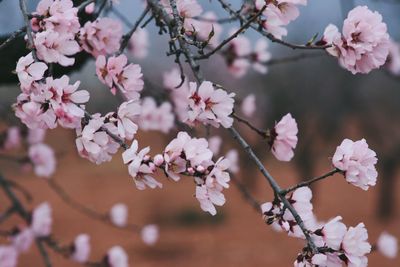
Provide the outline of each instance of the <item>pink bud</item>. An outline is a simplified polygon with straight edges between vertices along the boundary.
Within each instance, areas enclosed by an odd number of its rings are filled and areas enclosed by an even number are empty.
[[[205,172],[206,169],[202,166],[200,165],[201,166],[197,166],[196,170],[201,173]]]
[[[187,170],[190,175],[193,175],[195,172],[195,170],[191,167],[190,166]]]
[[[88,14],[92,14],[94,12],[95,4],[93,3],[90,4],[85,7],[85,12]]]
[[[164,159],[162,155],[161,154],[157,154],[154,158],[154,163],[156,166],[160,166],[164,163]]]

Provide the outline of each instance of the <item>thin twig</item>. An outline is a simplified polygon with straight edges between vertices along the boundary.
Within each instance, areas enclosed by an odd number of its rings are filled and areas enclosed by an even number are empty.
[[[36,239],[36,244],[39,250],[40,254],[41,254],[44,261],[45,266],[48,267],[52,267],[52,263],[51,262],[48,254],[44,245],[40,239]]]
[[[7,47],[9,45],[21,34],[25,32],[26,32],[26,27],[24,26],[19,29],[11,34],[4,42],[0,44],[0,50]]]
[[[334,168],[336,169],[334,169],[323,175],[316,177],[310,179],[288,188],[284,190],[283,190],[282,194],[286,194],[285,195],[297,189],[302,187],[309,186],[313,183],[326,178],[334,175],[334,174],[342,172],[341,170]]]
[[[240,117],[234,113],[231,116],[237,120],[239,122],[244,124],[249,128],[255,132],[263,138],[269,137],[268,136],[268,131],[263,130],[259,129],[253,125],[247,120],[243,118]]]
[[[135,23],[130,31],[122,37],[120,48],[117,54],[118,55],[122,54],[125,48],[128,46],[130,38],[137,29],[149,11],[151,9],[147,6],[145,10],[143,11],[141,15]]]
[[[34,46],[34,42],[33,37],[32,30],[28,14],[25,0],[19,0],[19,3],[22,14],[24,18],[28,40],[29,47],[32,51],[32,55],[34,60],[37,61],[39,61],[38,60],[35,47]]]

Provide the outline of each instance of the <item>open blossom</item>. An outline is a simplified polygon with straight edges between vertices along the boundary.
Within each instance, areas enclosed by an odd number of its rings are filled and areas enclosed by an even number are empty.
[[[150,225],[146,225],[141,229],[141,233],[140,234],[142,239],[144,243],[150,246],[154,245],[157,241],[159,237],[159,229],[157,225],[153,224],[148,224]]]
[[[150,161],[150,156],[149,158],[148,154],[150,150],[149,146],[139,151],[138,148],[138,143],[136,139],[132,143],[130,148],[123,152],[122,156],[124,164],[128,164],[128,171],[134,180],[136,187],[140,190],[144,190],[147,186],[153,189],[157,187],[161,188],[162,184],[160,183],[151,176],[155,172],[156,168],[153,162]]]
[[[215,89],[212,83],[208,81],[203,81],[198,89],[196,83],[190,83],[190,87],[189,108],[190,106],[188,121],[192,123],[197,121],[206,125],[210,124],[217,128],[221,125],[226,128],[232,127],[233,122],[233,118],[229,116],[233,113],[234,98],[235,94],[233,93],[228,94],[227,92],[222,89]]]
[[[138,28],[132,35],[131,39],[129,40],[128,49],[128,50],[131,54],[133,56],[138,59],[142,59],[146,57],[148,55],[149,41],[148,31],[146,29]]]
[[[365,6],[358,6],[349,12],[348,16],[345,20],[343,25],[342,34],[340,34],[336,26],[330,25],[326,28],[323,40],[327,43],[334,46],[327,49],[329,53],[338,58],[341,65],[354,74],[359,73],[368,73],[372,70],[380,67],[385,64],[389,51],[389,37],[386,24],[382,20],[382,16],[377,12],[372,12]]]
[[[29,228],[27,226],[27,228],[20,230],[19,231],[19,232],[12,236],[11,240],[14,247],[19,253],[23,252],[27,252],[30,248],[34,240],[34,236],[33,231]]]
[[[338,169],[344,172],[345,177],[346,181],[354,185],[363,189],[363,190],[367,190],[369,186],[373,186],[376,184],[377,176],[377,172],[375,168],[377,161],[376,153],[368,147],[365,138],[355,142],[346,138],[337,148],[332,160],[333,165]]]
[[[34,167],[34,171],[37,176],[48,178],[52,175],[54,174],[56,166],[56,161],[55,157],[54,152],[51,147],[47,145],[42,143],[38,143],[30,146],[28,153],[30,160],[32,163]]]
[[[8,128],[6,134],[5,139],[3,144],[3,148],[6,150],[9,150],[19,148],[21,144],[21,137],[20,128],[15,126],[13,126]]]
[[[371,252],[371,246],[368,242],[368,233],[363,223],[359,223],[356,227],[349,227],[343,239],[342,245],[342,249],[343,249],[348,260],[353,266],[367,266],[367,259],[365,255]]]
[[[69,0],[41,0],[38,4],[35,12],[33,12],[33,15],[37,15],[31,20],[33,31],[41,31],[52,30],[64,34],[73,36],[78,33],[80,27],[79,20],[77,14],[79,9],[73,6],[73,1]]]
[[[250,56],[250,60],[252,64],[253,69],[260,73],[265,74],[268,70],[266,66],[266,62],[270,60],[271,56],[270,52],[266,49],[268,49],[268,43],[265,39],[261,38],[256,42],[256,43],[253,51]]]
[[[229,71],[234,77],[239,78],[243,77],[246,73],[250,66],[249,58],[252,52],[251,48],[251,44],[249,39],[243,35],[239,35],[231,41],[229,43],[228,48],[222,52],[225,58],[227,66]],[[236,31],[231,29],[230,34],[232,34]]]
[[[72,38],[69,35],[60,33],[55,31],[44,31],[44,32],[35,33],[34,44],[37,51],[37,55],[39,59],[44,61],[47,63],[57,63],[63,66],[70,66],[74,64],[75,60],[72,56],[80,51],[80,47],[78,43]]]
[[[289,161],[293,158],[294,154],[293,150],[296,147],[298,140],[297,136],[298,130],[296,121],[292,117],[290,113],[282,118],[275,126],[271,133],[271,140],[270,144],[271,146],[271,150],[273,154],[278,160],[285,161]]]
[[[319,231],[317,229],[317,235],[322,236],[325,245],[336,250],[340,248],[341,244],[346,233],[347,229],[346,225],[342,222],[341,223],[342,218],[341,216],[337,216],[326,223]]]
[[[72,253],[71,258],[75,261],[80,263],[84,263],[88,261],[91,250],[90,241],[90,237],[86,234],[79,234],[75,239],[72,248]]]
[[[115,225],[119,227],[123,227],[126,226],[127,222],[128,214],[128,208],[125,204],[121,203],[116,203],[118,204],[113,205],[109,213],[111,222]]]
[[[241,110],[243,114],[247,117],[252,117],[256,109],[256,98],[254,94],[250,94],[244,98],[241,104]]]
[[[141,107],[138,101],[130,100],[123,103],[119,106],[116,119],[117,123],[118,133],[121,138],[125,139],[132,140],[138,129],[138,127],[135,122],[141,114]]]
[[[31,228],[33,232],[36,237],[44,237],[50,235],[51,231],[52,223],[52,214],[51,216],[52,211],[50,206],[47,202],[43,202],[45,203],[42,203],[33,210],[30,228]]]
[[[128,255],[127,254],[123,248],[119,246],[114,246],[108,250],[107,257],[107,263],[108,263],[110,267],[129,267],[128,259]]]
[[[91,53],[95,57],[102,55],[113,54],[119,49],[120,45],[120,41],[122,37],[122,26],[120,22],[116,20],[110,18],[104,17],[92,22],[87,21],[80,31],[80,42],[83,48],[86,52]]]
[[[172,111],[172,106],[169,102],[165,102],[158,106],[154,99],[150,97],[145,97],[142,101],[142,107],[141,113],[137,120],[140,129],[146,131],[153,130],[160,131],[164,133],[168,133],[174,126],[175,119],[174,115]]]
[[[386,232],[382,232],[377,241],[376,246],[379,252],[383,254],[385,256],[392,259],[397,257],[398,251],[399,250],[398,246],[398,242],[397,238],[390,234]]]
[[[108,135],[104,130],[106,129],[113,134],[118,135],[118,131],[116,126],[111,123],[104,123],[104,118],[98,114],[94,114],[89,122],[83,129],[79,128],[76,129],[77,134],[76,145],[80,156],[84,157],[97,164],[100,164],[104,162],[112,160],[112,155],[118,152],[119,144]]]
[[[100,81],[110,87],[113,94],[116,94],[117,88],[124,94],[127,99],[132,100],[138,100],[140,91],[142,91],[144,84],[143,79],[143,75],[141,71],[141,67],[136,64],[127,64],[127,59],[125,55],[121,55],[116,57],[112,56],[107,59],[101,55],[96,59],[96,73]]]
[[[187,120],[189,108],[187,104],[187,99],[189,98],[190,94],[189,84],[187,80],[187,77],[183,77],[183,83],[182,80],[181,74],[177,67],[172,69],[173,70],[163,73],[163,84],[165,88],[168,92],[171,100],[173,104],[174,112],[178,118],[181,122],[185,122]]]
[[[22,57],[18,60],[16,68],[16,72],[18,76],[18,79],[21,85],[21,89],[26,93],[30,93],[31,88],[33,82],[41,80],[43,77],[45,72],[48,68],[46,64],[42,62],[34,62],[34,60],[31,52],[27,56],[23,57]]]
[[[222,192],[222,188],[209,188],[204,185],[200,185],[202,186],[196,186],[196,191],[195,195],[200,204],[201,209],[205,211],[210,213],[212,215],[216,215],[217,211],[214,205],[221,206],[225,203],[225,198]]]
[[[1,245],[0,246],[0,266],[5,267],[17,267],[18,253],[16,250],[13,246]]]
[[[304,238],[304,235],[300,227],[298,226],[296,221],[292,214],[286,209],[281,201],[275,201],[273,202],[267,202],[261,205],[261,209],[265,220],[267,224],[271,224],[274,228],[278,230],[282,230],[286,231],[289,235],[300,238]],[[293,192],[287,199],[293,206],[302,219],[306,227],[307,227],[309,230],[314,218],[313,213],[313,206],[311,202],[312,194],[311,190],[307,187],[300,187]]]

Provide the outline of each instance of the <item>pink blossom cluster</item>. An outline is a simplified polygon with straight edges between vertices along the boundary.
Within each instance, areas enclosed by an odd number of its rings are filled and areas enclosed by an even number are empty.
[[[286,209],[284,205],[280,200],[277,199],[272,202],[267,202],[261,205],[261,209],[266,223],[271,225],[277,230],[282,230],[286,232],[291,236],[300,238],[304,238],[304,234],[290,211]],[[295,190],[287,199],[292,205],[300,216],[308,229],[315,227],[315,219],[313,213],[313,206],[311,202],[312,194],[310,188],[306,187],[302,187]]]
[[[170,102],[165,101],[158,106],[154,98],[150,97],[144,97],[141,102],[142,111],[138,120],[138,124],[141,130],[145,131],[154,130],[159,131],[163,133],[168,133],[174,126],[175,121],[175,117],[173,113],[173,108]]]
[[[275,126],[271,131],[270,134],[271,135],[270,140],[271,151],[276,158],[281,161],[289,161],[293,158],[294,154],[293,150],[296,146],[298,141],[297,135],[298,133],[298,129],[296,121],[292,117],[290,113],[282,118]]]
[[[104,17],[105,18],[100,18],[92,22],[90,21],[86,22],[84,26],[80,29],[79,36],[79,40],[82,47],[85,51],[91,54],[96,58],[101,55],[114,54],[120,47],[120,41],[122,37],[122,26],[120,22],[116,20],[110,18]]]
[[[233,123],[233,118],[229,116],[233,113],[234,98],[235,94],[233,93],[228,94],[224,89],[216,89],[212,83],[208,81],[203,81],[197,89],[197,83],[191,82],[190,85],[189,107],[188,116],[188,123],[193,124],[199,122],[205,125],[209,124],[215,127],[219,127],[221,125],[225,128],[231,127]]]
[[[81,120],[84,116],[84,112],[83,107],[77,105],[86,103],[89,99],[89,93],[85,90],[77,90],[79,86],[80,82],[78,81],[70,85],[69,77],[65,75],[60,78],[56,79],[49,77],[42,82],[38,83],[34,82],[29,88],[22,88],[22,92],[17,98],[17,102],[14,106],[16,116],[26,125],[31,129],[38,128],[46,129],[48,128],[52,129],[59,125],[66,128],[75,128],[79,126]],[[17,65],[17,69],[22,66]]]
[[[128,99],[138,99],[143,88],[144,84],[143,79],[143,75],[141,71],[141,67],[136,64],[128,64],[128,61],[125,55],[113,56],[106,59],[102,54],[96,60],[96,73],[100,81],[106,85],[111,88],[111,92],[116,95],[117,89]]]
[[[251,67],[256,71],[263,74],[267,73],[268,70],[266,64],[270,59],[271,55],[268,49],[268,44],[266,40],[262,38],[257,40],[253,49],[251,47],[251,43],[249,39],[243,35],[239,35],[231,41],[226,49],[222,51],[222,54],[225,58],[229,71],[234,77],[239,78],[243,77],[247,72],[250,67]],[[236,31],[232,30],[229,34],[232,34]]]
[[[375,186],[378,174],[375,167],[377,160],[376,153],[368,147],[365,139],[362,139],[355,142],[349,139],[345,139],[337,148],[332,160],[333,165],[344,173],[346,181],[367,191],[370,186]]]
[[[323,248],[320,253],[311,257],[308,255],[300,254],[294,266],[305,266],[304,263],[311,263],[315,264],[316,260],[319,266],[326,266],[339,267],[345,264],[348,266],[355,266],[364,267],[368,265],[368,259],[366,255],[371,252],[371,246],[368,242],[368,232],[363,223],[359,223],[357,226],[348,228],[342,221],[342,217],[338,216],[329,221],[322,227],[314,231],[314,241],[319,247]]]
[[[79,52],[81,49],[75,38],[79,31],[80,27],[79,20],[77,15],[78,9],[73,6],[73,2],[70,0],[41,0],[38,5],[36,10],[33,14],[34,16],[31,20],[31,25],[34,32],[33,41],[34,39],[34,48],[36,49],[38,58],[48,63],[57,63],[63,66],[72,66],[76,59],[69,57]]]
[[[264,18],[262,24],[262,25],[265,30],[273,35],[278,39],[282,39],[282,37],[287,35],[287,29],[285,28],[290,22],[294,20],[299,16],[300,12],[297,5],[307,5],[307,0],[276,0],[272,1],[268,0],[255,0],[255,8],[257,11],[261,10],[265,5],[266,7],[263,13]]]
[[[46,202],[40,204],[35,208],[30,216],[31,217],[29,225],[25,227],[21,226],[17,227],[10,238],[11,244],[7,245],[0,245],[0,266],[9,267],[17,267],[18,257],[20,253],[24,253],[28,251],[36,238],[41,238],[49,236],[51,234],[52,222],[52,211],[50,205]]]
[[[325,29],[323,41],[333,46],[327,50],[330,54],[338,58],[341,65],[354,74],[359,73],[368,73],[372,70],[380,67],[385,64],[389,52],[390,42],[386,24],[382,21],[382,17],[377,11],[373,12],[366,6],[359,6],[350,11],[344,22],[341,34],[336,26],[331,24]]]
[[[209,45],[213,47],[217,45],[219,42],[220,37],[223,30],[222,26],[218,23],[216,14],[214,12],[210,11],[203,13],[203,9],[197,0],[178,0],[176,2],[178,13],[183,20],[183,26],[186,34],[192,38],[196,40],[202,41]],[[161,3],[169,14],[172,16],[172,10],[169,0],[162,0]]]

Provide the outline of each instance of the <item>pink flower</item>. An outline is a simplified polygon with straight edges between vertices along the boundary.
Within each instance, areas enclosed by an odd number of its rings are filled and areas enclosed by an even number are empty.
[[[71,258],[75,261],[80,263],[84,263],[88,261],[90,254],[91,250],[90,241],[90,237],[86,234],[79,234],[75,239],[73,245]]]
[[[148,53],[149,44],[149,40],[148,33],[146,29],[138,28],[133,34],[130,40],[129,41],[128,49],[132,56],[139,59],[142,59],[146,57]]]
[[[21,145],[21,136],[19,127],[14,126],[8,128],[7,131],[3,146],[5,150],[10,150],[15,148],[19,148]]]
[[[122,103],[118,108],[117,117],[117,123],[118,133],[121,138],[125,139],[132,140],[138,129],[137,125],[134,121],[138,119],[141,113],[141,107],[138,102],[134,100],[130,100]]]
[[[222,142],[222,138],[219,136],[213,136],[208,139],[209,150],[210,149],[214,155],[218,155]]]
[[[250,66],[249,58],[251,54],[251,44],[249,39],[243,35],[239,35],[230,42],[228,48],[222,53],[225,57],[228,68],[230,73],[237,78],[240,78],[244,76]],[[229,33],[232,34],[237,30],[233,29]]]
[[[292,117],[290,113],[286,114],[275,126],[271,133],[271,150],[273,154],[278,160],[285,161],[289,161],[293,158],[294,154],[293,150],[296,147],[298,140],[297,136],[298,130],[296,121]]]
[[[282,37],[287,35],[288,31],[285,27],[286,25],[275,12],[271,11],[267,8],[264,12],[264,16],[265,15],[267,19],[265,20],[264,21],[262,25],[266,30],[268,32],[278,39],[282,39]]]
[[[16,250],[13,246],[0,245],[0,266],[3,267],[17,267],[18,253]]]
[[[111,57],[106,60],[105,56],[100,55],[96,61],[96,73],[99,78],[99,80],[111,88],[111,92],[114,94],[116,93],[116,89],[118,89],[124,94],[127,99],[132,100],[136,100],[140,97],[139,92],[143,89],[144,83],[142,77],[141,67],[136,64],[131,64],[127,65],[127,59],[125,55],[121,55],[116,57]]]
[[[113,246],[115,247],[110,248],[107,254],[107,261],[110,266],[111,267],[128,267],[129,265],[128,260],[128,256],[122,247],[118,246]]]
[[[91,3],[85,7],[85,12],[88,14],[92,14],[94,12],[95,8],[95,3],[93,2]]]
[[[140,234],[142,239],[144,243],[150,246],[154,245],[157,241],[159,237],[159,229],[157,225],[153,224],[148,224],[150,225],[146,225],[141,229],[141,233]]]
[[[49,109],[46,111],[43,109],[44,103],[37,102],[33,101],[29,95],[24,94],[20,94],[17,98],[17,102],[14,106],[15,110],[15,114],[28,128],[33,129],[38,128],[45,129],[49,128],[53,129],[57,126],[56,121],[56,116],[53,110]]]
[[[38,58],[48,63],[57,63],[63,66],[69,66],[74,65],[75,59],[67,56],[72,56],[80,51],[80,47],[78,43],[72,38],[66,34],[61,34],[55,31],[46,31],[35,34],[34,43],[37,53]]]
[[[184,172],[186,169],[187,161],[186,163],[186,158],[182,158],[184,146],[192,139],[186,132],[179,132],[176,138],[172,140],[166,147],[164,151],[165,171],[168,175],[171,178],[175,181],[178,181],[180,178],[178,174]]]
[[[392,259],[396,258],[398,253],[398,241],[396,237],[386,232],[382,232],[377,241],[376,246],[379,252],[383,254],[385,256]]]
[[[340,247],[347,230],[347,228],[345,224],[341,222],[342,218],[341,216],[337,216],[324,225],[321,230],[316,230],[316,234],[322,237],[324,241],[325,245],[333,249],[338,250]]]
[[[94,57],[98,57],[100,55],[105,55],[115,53],[119,49],[120,45],[120,41],[122,37],[122,26],[119,21],[114,20],[110,18],[104,17],[105,18],[100,18],[93,22],[87,21],[80,31],[80,42],[83,48],[86,52],[91,53]]]
[[[376,184],[377,176],[378,175],[374,165],[377,163],[376,153],[368,147],[365,139],[354,142],[346,138],[337,149],[332,159],[333,165],[338,169],[344,172],[345,177],[346,181],[354,185],[363,189],[363,190],[367,190],[369,186],[373,186]]]
[[[33,27],[34,31],[51,30],[64,34],[68,34],[74,38],[75,34],[77,34],[80,28],[79,19],[77,15],[78,9],[73,7],[73,2],[70,0],[56,0],[58,1],[50,0],[41,0],[38,5],[36,11],[32,14],[37,15],[42,17],[40,18],[36,17],[31,20]]]
[[[225,198],[221,191],[223,187],[219,187],[209,188],[204,185],[200,185],[202,186],[196,186],[196,191],[195,195],[200,204],[201,209],[204,211],[208,212],[212,215],[216,215],[216,210],[214,205],[221,206],[225,203]]]
[[[23,57],[22,57],[18,60],[16,68],[16,72],[18,76],[19,81],[21,85],[21,89],[26,93],[30,93],[31,91],[32,84],[33,82],[41,80],[43,77],[45,72],[48,68],[46,64],[42,62],[34,62],[34,61],[33,57],[31,52],[27,56]]]
[[[110,210],[110,219],[113,224],[119,227],[123,227],[126,226],[127,222],[128,212],[128,208],[125,204],[121,203],[116,203],[118,204],[113,205],[111,209]]]
[[[268,51],[268,44],[266,40],[262,38],[256,42],[254,50],[251,55],[251,60],[253,69],[260,73],[265,74],[266,74],[268,70],[266,66],[267,61],[269,61],[271,57],[271,55]]]
[[[30,146],[28,153],[30,160],[32,163],[34,167],[34,171],[37,176],[42,177],[48,178],[52,175],[54,174],[56,166],[56,161],[55,157],[54,152],[48,145],[42,143],[38,143]]]
[[[34,236],[32,231],[30,228],[26,228],[20,231],[12,237],[12,243],[14,247],[19,253],[23,252],[27,252],[31,246],[34,240]]]
[[[400,45],[392,40],[390,40],[389,45],[389,54],[386,63],[386,67],[388,70],[388,71],[394,75],[400,75]]]
[[[129,173],[133,178],[137,188],[140,190],[144,190],[147,186],[153,189],[157,187],[162,188],[162,184],[160,183],[150,175],[155,173],[156,168],[154,164],[150,160],[148,154],[151,148],[147,147],[139,151],[138,150],[138,144],[137,140],[134,140],[131,145],[131,147],[122,153],[123,162],[128,165],[128,169]]]
[[[43,202],[45,203],[42,203],[33,210],[30,228],[31,228],[33,232],[36,237],[44,237],[50,235],[51,231],[52,223],[52,219],[51,215],[52,211],[50,206],[47,202]]]
[[[382,16],[377,12],[372,12],[365,6],[358,6],[349,12],[348,17],[345,19],[341,35],[335,25],[329,25],[325,31],[324,36],[324,41],[334,46],[327,51],[339,58],[339,61],[342,66],[354,74],[359,73],[368,73],[372,70],[380,67],[385,64],[389,51],[389,37],[386,24],[382,20]]]
[[[76,145],[80,156],[84,157],[97,164],[100,164],[104,162],[109,161],[113,158],[111,155],[116,153],[120,145],[114,141],[104,130],[106,129],[110,132],[116,135],[118,134],[117,127],[110,123],[104,123],[104,118],[98,114],[94,114],[89,122],[83,129],[77,128],[77,134]]]
[[[235,94],[233,93],[228,94],[227,92],[222,89],[215,89],[212,83],[208,81],[203,81],[198,89],[196,83],[190,83],[190,89],[191,95],[189,98],[189,107],[190,107],[188,119],[189,122],[193,123],[197,121],[202,123],[206,125],[209,124],[213,125],[215,127],[219,127],[221,125],[226,128],[232,127],[233,122],[233,118],[230,117],[233,111],[234,99]]]
[[[226,153],[225,158],[229,160],[230,162],[229,171],[235,174],[239,172],[239,155],[237,150],[235,149],[231,149]]]
[[[158,106],[154,99],[150,97],[145,97],[142,101],[142,107],[141,114],[137,120],[140,129],[146,131],[153,130],[160,131],[164,133],[168,133],[174,126],[175,118],[172,112],[172,107],[169,102],[165,102]]]
[[[241,110],[243,114],[247,117],[252,117],[256,109],[256,98],[254,94],[250,94],[244,98],[241,104]]]
[[[367,266],[367,259],[365,255],[371,252],[371,245],[367,242],[368,237],[368,233],[363,223],[359,223],[356,227],[349,227],[349,228],[343,239],[342,247],[344,251],[346,256],[351,264],[353,264],[349,266]]]

